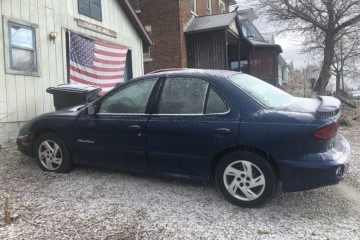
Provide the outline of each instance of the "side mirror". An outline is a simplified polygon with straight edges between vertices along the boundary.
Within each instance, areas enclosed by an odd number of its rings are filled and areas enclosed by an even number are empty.
[[[87,107],[87,111],[86,109],[88,115],[91,116],[95,115],[95,106],[93,105],[91,105]]]

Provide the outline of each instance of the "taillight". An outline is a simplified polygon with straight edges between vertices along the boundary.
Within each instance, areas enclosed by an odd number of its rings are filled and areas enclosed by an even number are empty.
[[[339,123],[334,123],[330,125],[328,125],[319,129],[314,132],[314,136],[317,138],[321,139],[325,139],[324,140],[335,136],[337,133],[339,127]]]

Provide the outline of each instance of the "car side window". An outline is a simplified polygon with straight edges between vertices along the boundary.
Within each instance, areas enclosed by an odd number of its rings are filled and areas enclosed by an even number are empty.
[[[228,112],[229,108],[225,101],[221,98],[219,94],[212,88],[210,88],[208,97],[206,103],[206,107],[205,114],[217,114],[224,113]]]
[[[108,97],[105,97],[101,104],[98,112],[101,113],[118,113],[116,114],[129,113],[140,114],[145,113],[146,107],[152,90],[156,82],[157,78],[149,79],[138,81],[128,84],[125,88],[121,88],[118,92],[116,92]]]
[[[209,84],[205,81],[200,79],[192,78],[167,78],[163,87],[158,104],[157,113],[160,114],[202,114],[203,112],[206,95]]]

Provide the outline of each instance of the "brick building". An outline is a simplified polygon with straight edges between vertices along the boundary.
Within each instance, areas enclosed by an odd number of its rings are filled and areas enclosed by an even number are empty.
[[[155,1],[145,0],[132,0],[132,5],[152,39],[154,44],[151,48],[144,48],[144,73],[166,68],[191,68],[214,69],[229,69],[246,73],[257,77],[274,85],[278,85],[278,57],[282,50],[280,46],[266,41],[253,24],[251,20],[257,17],[251,8],[229,12],[229,6],[237,2],[233,0],[160,0]]]
[[[154,44],[150,49],[144,49],[144,69],[146,73],[159,69],[168,68],[181,68],[188,67],[187,60],[187,54],[186,37],[184,33],[187,27],[194,18],[200,16],[212,15],[229,12],[229,5],[237,3],[233,0],[159,0],[155,1],[145,0],[131,0],[132,4],[137,14],[153,40]]]

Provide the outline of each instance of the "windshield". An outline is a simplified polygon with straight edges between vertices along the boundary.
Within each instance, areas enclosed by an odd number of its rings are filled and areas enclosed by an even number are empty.
[[[285,92],[280,89],[269,84],[259,79],[249,75],[239,73],[241,74],[236,74],[226,78],[234,84],[240,89],[252,97],[263,105],[268,108],[275,108],[283,106],[288,104],[294,101],[295,99],[293,96]]]

